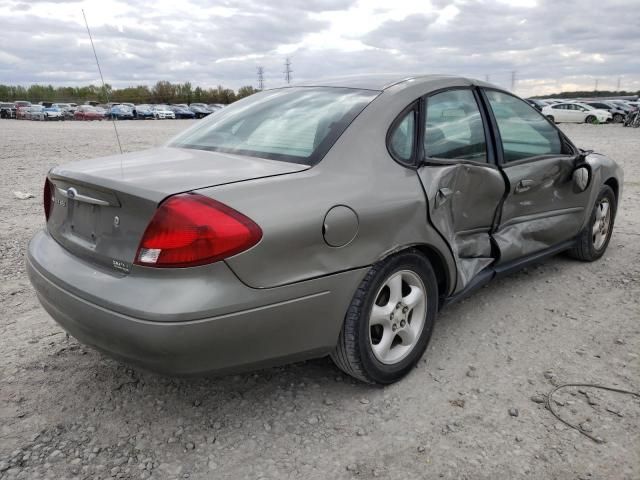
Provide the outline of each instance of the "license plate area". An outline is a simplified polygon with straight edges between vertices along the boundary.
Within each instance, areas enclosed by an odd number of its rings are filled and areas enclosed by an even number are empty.
[[[86,242],[95,245],[98,233],[97,228],[99,224],[100,211],[101,207],[96,205],[89,204],[75,200],[69,199],[68,210],[68,224],[70,233],[74,236],[78,237]]]

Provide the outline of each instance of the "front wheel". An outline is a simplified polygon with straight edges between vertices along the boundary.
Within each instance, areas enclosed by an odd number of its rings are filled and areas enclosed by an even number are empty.
[[[595,124],[599,123],[597,118],[595,117],[596,116],[590,115],[586,117],[585,122],[586,123],[591,124]]]
[[[624,119],[623,115],[621,114],[615,114],[613,118],[613,122],[616,123],[622,123]]]
[[[588,223],[584,230],[579,235],[575,247],[568,251],[571,256],[580,260],[592,262],[602,257],[609,243],[612,233],[615,217],[617,205],[615,194],[609,186],[605,185],[601,190],[597,198]]]
[[[362,281],[355,294],[347,312],[337,346],[330,356],[335,364],[346,373],[367,383],[389,384],[399,380],[411,370],[422,356],[430,339],[437,312],[438,298],[438,288],[435,274],[428,260],[418,250],[408,250],[387,259],[373,266]]]

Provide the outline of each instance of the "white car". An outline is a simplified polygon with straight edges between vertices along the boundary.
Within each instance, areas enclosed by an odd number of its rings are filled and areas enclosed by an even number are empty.
[[[563,102],[547,106],[542,109],[542,114],[555,123],[606,123],[612,121],[612,117],[611,113],[605,110],[596,109],[586,104],[578,102]]]
[[[152,109],[155,119],[175,119],[175,113],[171,110],[165,105],[154,105]]]
[[[64,111],[55,105],[51,105],[53,106],[44,108],[44,120],[55,121],[65,120]]]

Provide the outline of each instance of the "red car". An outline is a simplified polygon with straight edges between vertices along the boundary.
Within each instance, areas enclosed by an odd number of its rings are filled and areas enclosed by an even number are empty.
[[[26,115],[27,111],[31,106],[31,102],[27,101],[16,101],[14,103],[16,107],[16,119],[26,119]]]
[[[104,120],[104,113],[99,111],[94,107],[89,105],[79,105],[74,115],[74,120]]]

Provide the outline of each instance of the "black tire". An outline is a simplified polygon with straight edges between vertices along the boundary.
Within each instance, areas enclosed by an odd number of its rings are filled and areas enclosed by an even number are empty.
[[[624,119],[623,115],[621,114],[615,114],[613,118],[613,122],[616,123],[622,123]]]
[[[388,384],[395,382],[407,374],[421,358],[431,337],[438,307],[438,287],[435,273],[427,258],[418,251],[413,249],[400,253],[376,264],[371,268],[359,286],[348,309],[336,348],[331,355],[333,362],[344,372],[367,383]],[[369,316],[377,295],[385,283],[391,276],[400,271],[409,271],[419,277],[426,289],[426,304],[424,324],[413,348],[405,357],[393,364],[382,363],[374,355],[370,339]]]
[[[551,115],[547,115],[547,117],[546,117],[550,122],[555,124],[555,120],[553,116]]]
[[[607,248],[610,241],[614,225],[617,208],[616,196],[610,186],[604,185],[600,191],[597,197],[587,224],[578,237],[575,246],[568,252],[570,256],[579,260],[588,262],[592,262],[602,257]],[[596,218],[596,210],[601,201],[605,198],[609,200],[611,211],[611,216],[610,223],[606,239],[603,245],[599,249],[594,245],[593,228]]]
[[[586,123],[590,124],[594,124],[598,123],[596,116],[590,115],[586,117],[585,122]]]

